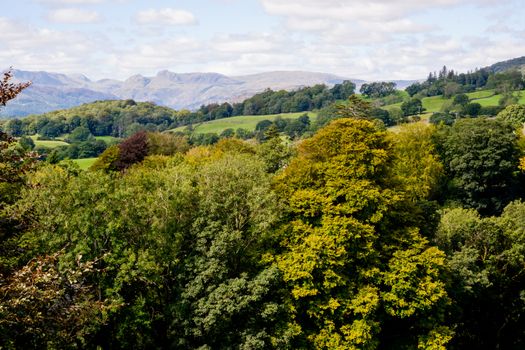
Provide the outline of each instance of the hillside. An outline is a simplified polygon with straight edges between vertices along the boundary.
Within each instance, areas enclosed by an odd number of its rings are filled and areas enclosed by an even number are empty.
[[[512,59],[505,61],[499,62],[487,67],[490,71],[497,73],[503,72],[512,69],[517,69],[525,73],[525,56],[520,57]]]
[[[499,94],[496,94],[494,90],[490,89],[486,90],[482,90],[466,94],[469,98],[471,102],[479,103],[482,107],[494,106],[498,106],[499,101],[503,96]],[[453,99],[451,98],[447,99],[440,95],[439,96],[425,97],[421,99],[423,108],[425,108],[425,112],[438,112],[442,110],[443,106],[447,103],[451,103]],[[519,97],[518,104],[525,104],[525,90],[521,91],[516,91],[514,94]],[[400,107],[402,103],[397,103],[388,105],[381,107],[388,110],[396,107]]]

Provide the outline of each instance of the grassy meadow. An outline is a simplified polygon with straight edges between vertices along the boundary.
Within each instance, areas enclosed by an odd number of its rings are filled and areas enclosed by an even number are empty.
[[[235,129],[242,128],[251,131],[255,130],[257,123],[263,120],[268,120],[272,121],[281,116],[284,119],[296,119],[306,113],[313,121],[318,115],[314,112],[301,112],[299,113],[290,113],[270,115],[258,115],[240,116],[221,119],[205,122],[194,126],[194,132],[199,133],[217,133],[219,134],[223,131],[229,128]],[[171,132],[184,131],[188,126],[182,126],[168,131]]]
[[[63,141],[59,140],[38,140],[38,135],[34,135],[30,137],[32,138],[34,142],[36,147],[56,148],[56,147],[63,146],[68,146],[69,144]]]
[[[495,90],[482,90],[465,94],[470,98],[471,102],[479,103],[482,107],[491,106],[497,106],[502,95],[498,94],[495,94]],[[448,99],[444,98],[441,95],[439,96],[426,97],[422,99],[422,103],[426,113],[428,113],[441,111],[445,103],[452,103],[452,98]],[[525,90],[517,92],[513,93],[520,97],[519,102],[521,104],[525,104]],[[402,103],[398,103],[381,107],[387,110],[389,110],[396,107],[400,108]]]
[[[79,165],[80,169],[85,170],[86,170],[92,165],[93,165],[98,158],[94,157],[96,158],[88,158],[71,160],[78,165]]]

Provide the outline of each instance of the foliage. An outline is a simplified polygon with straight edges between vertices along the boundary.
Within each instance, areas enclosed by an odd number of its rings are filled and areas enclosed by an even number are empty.
[[[92,135],[90,131],[87,127],[83,126],[78,126],[80,127],[75,128],[68,137],[67,140],[69,142],[80,142],[88,140],[88,138]]]
[[[345,99],[349,96],[354,93],[355,85],[351,81],[346,81],[331,88],[322,85],[318,85],[289,92],[283,90],[279,91],[266,90],[265,92],[256,95],[240,103],[233,105],[233,115],[257,115],[274,114],[307,111],[324,107],[328,104],[340,99]]]
[[[496,348],[515,349],[523,347],[525,343],[525,321],[522,315],[525,310],[524,290],[525,280],[524,260],[525,234],[524,228],[525,204],[521,202],[511,202],[499,217],[482,218],[472,209],[453,209],[444,211],[435,239],[447,254],[447,261],[451,275],[448,289],[454,301],[456,311],[452,315],[452,322],[455,323],[456,335],[452,343],[453,348]]]
[[[19,248],[16,242],[18,231],[17,227],[20,223],[10,215],[6,210],[6,206],[12,204],[18,200],[21,190],[26,185],[26,175],[36,167],[37,156],[35,153],[26,151],[23,147],[13,147],[16,143],[15,139],[0,131],[0,277],[8,271],[18,264],[18,259],[19,255],[24,253]]]
[[[285,168],[288,164],[293,154],[293,148],[284,141],[277,135],[269,138],[257,148],[257,152],[260,158],[264,161],[265,165],[265,170],[270,173],[274,173]]]
[[[384,325],[396,319],[403,320],[410,334],[401,337],[406,346],[417,342],[417,337],[437,330],[435,323],[426,318],[438,310],[446,298],[443,283],[438,280],[444,263],[443,254],[435,248],[428,248],[426,240],[420,237],[416,228],[404,227],[399,221],[394,230],[388,228],[389,216],[401,202],[402,195],[387,186],[387,167],[391,160],[390,146],[383,133],[369,121],[345,118],[337,120],[300,145],[298,155],[278,178],[278,189],[290,208],[290,222],[284,226],[281,243],[283,251],[273,257],[290,291],[287,307],[293,321],[291,329],[302,336],[312,347],[328,349],[339,348],[376,348],[383,337],[399,337],[399,333],[389,333],[389,327]]]
[[[443,95],[448,97],[461,92],[466,93],[486,86],[490,76],[495,74],[488,69],[481,69],[470,72],[457,74],[458,73],[448,69],[445,65],[439,72],[429,73],[428,78],[422,83],[417,82],[407,87],[406,90],[410,96],[418,95],[421,96],[434,96]]]
[[[469,103],[465,105],[463,109],[463,114],[467,116],[475,117],[478,116],[481,110],[482,106],[478,103]]]
[[[111,171],[116,171],[118,170],[116,165],[119,158],[120,149],[116,144],[107,148],[98,158],[95,162],[89,169],[96,170],[101,170],[106,172]]]
[[[16,234],[15,228],[18,223],[9,216],[5,210],[6,205],[11,204],[17,200],[20,190],[25,184],[25,175],[35,166],[36,154],[27,152],[24,146],[17,148],[14,147],[16,140],[10,135],[4,132],[0,131],[0,277],[11,267],[12,263],[11,258],[18,253],[12,250],[17,247],[13,241]],[[11,70],[5,72],[2,81],[0,81],[0,105],[5,106],[7,102],[15,98],[21,92],[31,84],[30,82],[17,84],[11,82],[12,76]],[[32,146],[26,142],[24,144],[29,148]]]
[[[525,307],[525,203],[510,200],[523,197],[524,160],[518,124],[510,125],[520,107],[510,107],[495,119],[465,119],[460,116],[494,115],[500,109],[479,106],[491,91],[462,94],[478,84],[509,80],[479,71],[462,76],[445,69],[408,89],[418,97],[434,93],[457,94],[454,99],[426,98],[415,107],[436,111],[429,120],[438,126],[412,123],[388,131],[385,127],[410,120],[399,107],[377,108],[389,99],[407,98],[403,91],[370,102],[355,95],[353,83],[339,84],[330,89],[320,85],[291,92],[266,91],[240,104],[207,105],[194,112],[173,110],[131,100],[98,102],[67,111],[3,123],[2,128],[20,136],[18,141],[0,132],[0,348],[10,348],[337,349],[517,349],[525,347]],[[258,116],[257,132],[228,129],[220,135],[195,133],[193,124],[246,112],[314,108],[323,107],[314,121],[301,112],[293,116]],[[101,152],[107,143],[92,135],[129,136],[122,143],[108,147],[88,172],[63,159]],[[46,151],[47,162],[37,162],[33,139],[23,136],[37,132],[42,139],[61,135],[73,143]],[[184,131],[163,134],[157,131],[181,125],[191,125]],[[405,110],[414,109],[416,99],[406,100]],[[515,96],[504,83],[505,94]]]
[[[360,89],[360,93],[368,97],[373,98],[381,98],[396,93],[396,83],[392,82],[374,82],[372,83],[366,83],[362,85]]]
[[[452,115],[448,113],[436,112],[430,116],[429,121],[431,124],[438,125],[442,124],[450,126],[451,125],[455,122],[456,118]]]
[[[50,150],[41,153],[46,154],[47,161],[54,164],[66,159],[78,159],[96,157],[98,156],[106,150],[107,146],[106,142],[99,140],[95,139],[92,137],[87,140],[82,142],[76,142],[67,146],[59,146]]]
[[[88,281],[92,275],[98,271],[94,268],[95,262],[83,262],[77,261],[77,266],[59,272],[58,261],[59,252],[51,256],[38,257],[30,262],[15,273],[6,281],[0,285],[0,344],[4,344],[8,348],[38,348],[44,345],[50,348],[65,348],[84,347],[91,341],[89,332],[98,324],[103,322],[102,311],[108,306],[95,299],[96,291]]]
[[[148,150],[148,154],[167,155],[173,155],[177,153],[185,153],[190,149],[190,145],[187,137],[185,136],[176,135],[169,133],[160,133],[148,133],[147,136]]]
[[[508,105],[502,112],[498,113],[497,118],[505,121],[517,127],[522,127],[525,122],[525,106],[521,105]]]
[[[270,231],[280,218],[279,204],[270,188],[270,177],[264,170],[264,165],[254,154],[231,152],[235,146],[228,141],[218,150],[211,149],[212,157],[203,162],[191,162],[190,156],[158,168],[134,166],[121,176],[96,172],[72,172],[69,168],[47,167],[31,176],[31,186],[10,212],[22,218],[31,213],[24,239],[30,241],[36,254],[42,255],[67,249],[56,257],[58,270],[49,269],[52,281],[34,292],[42,295],[63,289],[54,277],[76,268],[79,263],[97,262],[92,266],[102,269],[87,280],[94,291],[86,294],[107,308],[88,307],[91,299],[78,296],[78,303],[92,314],[77,331],[94,347],[255,348],[281,347],[287,343],[287,337],[281,330],[286,321],[281,304],[279,271],[260,262],[265,245],[272,240]],[[55,314],[46,309],[50,297],[41,298],[47,322],[57,328],[50,336],[66,332],[77,324],[65,322],[70,305],[77,305],[76,300],[57,304]],[[29,287],[14,279],[5,287],[24,294]],[[23,338],[23,328],[18,328],[17,333],[11,333],[10,340],[17,342]],[[45,340],[34,336],[35,346],[43,346]],[[6,298],[8,303],[15,303],[15,296]]]
[[[442,149],[441,154],[449,180],[450,195],[467,207],[474,208],[485,214],[492,214],[500,211],[513,197],[518,195],[518,190],[515,186],[515,174],[519,161],[519,154],[516,135],[512,126],[501,121],[479,118],[477,119],[461,119],[448,129],[444,130],[444,140],[440,141]]]
[[[403,115],[405,116],[409,116],[413,115],[420,114],[425,110],[422,105],[422,101],[420,99],[416,98],[411,98],[410,100],[406,101],[401,104],[401,110],[403,111]]]
[[[119,148],[118,159],[115,164],[116,169],[120,170],[124,170],[128,168],[133,164],[141,162],[148,154],[148,138],[146,132],[138,132],[132,136],[122,142],[118,146]]]
[[[29,151],[33,150],[35,148],[35,144],[33,140],[29,137],[23,136],[18,140],[20,146],[24,149],[24,150]]]
[[[346,102],[341,104],[337,105],[337,116],[341,118],[351,118],[364,119],[368,118],[372,108],[370,102],[367,101],[355,95],[351,95]]]
[[[393,148],[394,159],[391,170],[396,181],[398,181],[406,197],[413,201],[428,199],[437,194],[444,178],[444,172],[443,167],[433,143],[434,128],[419,123],[415,123],[402,126],[399,132],[392,137],[394,147]]]

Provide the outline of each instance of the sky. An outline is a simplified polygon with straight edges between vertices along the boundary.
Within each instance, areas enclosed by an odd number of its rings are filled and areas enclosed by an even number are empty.
[[[162,70],[177,72],[216,72],[229,75],[239,75],[278,70],[301,70],[331,73],[354,79],[375,80],[420,79],[444,66],[463,72],[504,60],[525,55],[525,7],[521,0],[217,0],[0,0],[3,10],[0,14],[0,67],[85,75],[91,79],[113,78],[123,79],[136,74],[151,76]]]

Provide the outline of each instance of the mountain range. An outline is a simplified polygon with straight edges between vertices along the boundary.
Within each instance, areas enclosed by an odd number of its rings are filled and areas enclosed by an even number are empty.
[[[331,74],[300,71],[278,71],[239,76],[228,76],[216,73],[176,73],[164,70],[151,77],[135,75],[123,81],[111,79],[93,81],[82,75],[69,75],[57,73],[14,70],[14,76],[16,81],[32,81],[32,85],[0,111],[0,116],[7,117],[23,116],[31,114],[39,114],[59,109],[69,108],[98,100],[131,99],[138,101],[147,101],[177,109],[186,109],[195,110],[204,104],[241,101],[268,88],[275,90],[292,90],[317,84],[325,84],[329,86],[351,79],[359,88],[365,81]],[[399,88],[403,88],[411,83],[411,81],[396,81]]]
[[[197,109],[202,105],[226,102],[239,102],[269,88],[275,90],[293,90],[322,83],[329,86],[348,80],[354,81],[358,90],[365,81],[331,74],[302,71],[278,71],[238,76],[228,76],[217,73],[176,73],[165,70],[159,72],[154,76],[134,75],[125,80],[105,79],[93,81],[83,75],[69,75],[57,73],[14,70],[15,81],[33,81],[32,85],[21,93],[16,99],[0,110],[0,117],[13,117],[38,114],[60,109],[64,109],[99,100],[132,99],[140,102],[147,101],[177,109]],[[525,73],[525,56],[496,63],[490,66],[483,68],[497,73],[511,69],[519,69]],[[416,81],[399,80],[395,82],[400,90]]]

